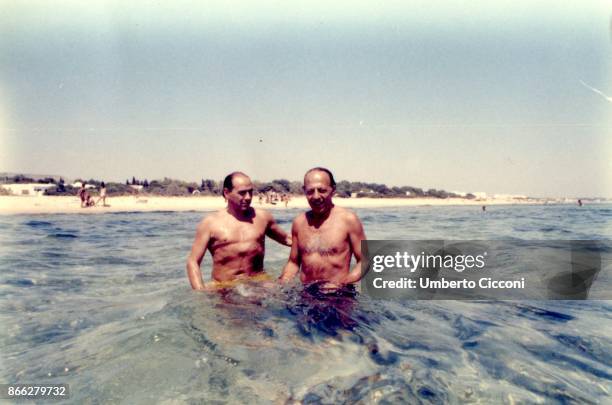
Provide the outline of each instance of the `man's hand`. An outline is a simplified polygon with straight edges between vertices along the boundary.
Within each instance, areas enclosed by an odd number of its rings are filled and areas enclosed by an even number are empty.
[[[266,231],[266,235],[273,239],[279,243],[289,247],[292,246],[292,240],[291,236],[286,233],[276,222],[271,214],[268,213],[269,218],[268,219],[269,222]]]

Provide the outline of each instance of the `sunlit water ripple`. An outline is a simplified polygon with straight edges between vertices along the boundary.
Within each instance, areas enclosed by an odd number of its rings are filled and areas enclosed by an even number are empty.
[[[377,400],[420,402],[566,402],[597,403],[609,401],[612,388],[612,306],[609,301],[462,302],[458,301],[375,301],[362,294],[355,300],[339,298],[333,303],[307,299],[296,289],[271,291],[253,284],[222,295],[191,292],[185,275],[184,264],[201,213],[154,212],[89,215],[0,215],[1,382],[14,383],[69,383],[72,403],[259,402],[300,400],[308,403],[369,402]],[[478,207],[431,207],[357,210],[369,239],[612,239],[612,205],[582,207],[562,206],[490,207],[484,215]],[[267,240],[266,268],[278,276],[289,250]],[[297,210],[275,210],[275,217],[287,231]],[[207,254],[203,264],[205,278],[210,278],[210,259]]]

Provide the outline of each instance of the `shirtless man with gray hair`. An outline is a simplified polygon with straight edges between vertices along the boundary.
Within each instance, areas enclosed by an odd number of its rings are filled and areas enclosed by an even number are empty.
[[[292,245],[289,259],[280,278],[281,282],[287,282],[294,278],[299,272],[301,281],[306,284],[319,283],[322,290],[328,290],[333,291],[345,285],[354,283],[360,280],[362,276],[361,263],[362,259],[361,250],[361,241],[366,239],[362,224],[356,214],[350,210],[335,206],[331,200],[336,189],[336,184],[332,174],[329,170],[321,167],[311,169],[305,174],[303,189],[311,210],[296,217],[293,222],[292,229]],[[355,266],[350,270],[350,262],[354,254],[356,261]]]

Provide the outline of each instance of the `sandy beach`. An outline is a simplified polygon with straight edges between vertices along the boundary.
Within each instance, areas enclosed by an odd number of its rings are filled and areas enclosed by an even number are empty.
[[[195,197],[127,196],[108,198],[106,208],[100,205],[88,208],[81,208],[78,197],[36,196],[0,196],[0,214],[40,214],[63,213],[86,213],[123,212],[168,211],[208,211],[222,208],[226,205],[222,197],[199,196]],[[363,198],[335,198],[334,202],[339,206],[354,208],[374,208],[416,206],[428,206],[471,205],[475,206],[490,205],[527,204],[543,204],[548,202],[559,203],[564,201],[554,201],[538,199],[527,199],[521,200],[501,199],[471,200],[455,198],[444,199],[428,198],[397,199]],[[303,196],[297,196],[289,202],[288,208],[299,208],[304,209],[308,207],[306,200]],[[282,203],[275,204],[260,204],[255,200],[252,206],[268,209],[286,209]]]

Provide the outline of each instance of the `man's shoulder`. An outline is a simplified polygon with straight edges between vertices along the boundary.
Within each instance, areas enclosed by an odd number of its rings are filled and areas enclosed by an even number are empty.
[[[355,218],[357,217],[354,211],[350,209],[344,207],[340,207],[336,205],[333,208],[333,213],[338,216],[340,217],[349,218]]]
[[[347,208],[335,206],[334,208],[334,212],[337,217],[350,224],[354,224],[359,223],[361,222],[359,218],[356,213],[352,210]]]
[[[256,217],[258,217],[268,220],[274,219],[273,218],[272,214],[268,211],[260,208],[257,208],[253,207],[254,212]]]
[[[220,211],[211,212],[204,216],[200,222],[199,227],[210,227],[224,220],[224,219],[227,214],[224,210],[218,210]]]
[[[297,227],[307,224],[307,217],[306,219],[307,213],[305,212],[303,212],[294,217],[293,222],[292,221],[293,226],[299,226]]]

